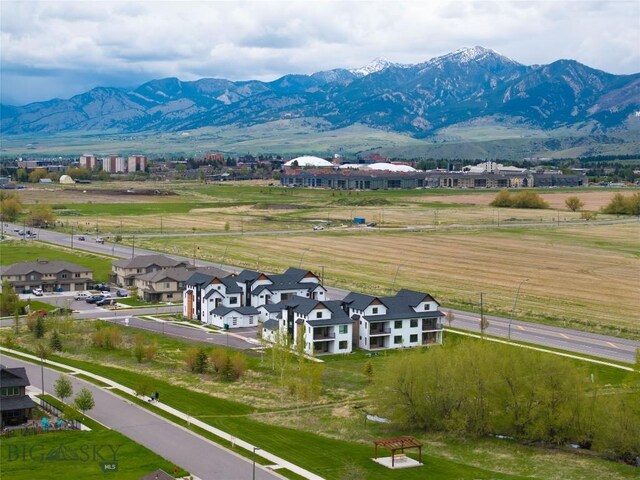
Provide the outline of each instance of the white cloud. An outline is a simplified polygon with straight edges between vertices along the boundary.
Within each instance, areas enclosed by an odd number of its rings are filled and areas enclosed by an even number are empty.
[[[186,80],[209,76],[240,80],[255,79],[270,80],[287,73],[310,73],[324,69],[362,66],[380,55],[402,63],[418,63],[465,46],[483,45],[525,64],[549,63],[560,58],[573,58],[590,66],[615,73],[632,73],[640,70],[640,2],[635,0],[605,1],[397,1],[176,1],[172,2],[140,0],[133,2],[81,1],[47,1],[35,2],[4,0],[0,3],[0,37],[3,101],[22,102],[47,99],[50,94],[69,96],[98,85],[134,86],[147,79],[175,76]],[[43,89],[31,87],[48,83]]]

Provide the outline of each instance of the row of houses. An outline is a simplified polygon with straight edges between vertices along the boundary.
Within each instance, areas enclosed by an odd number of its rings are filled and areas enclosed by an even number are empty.
[[[273,343],[285,337],[295,343],[301,342],[308,355],[349,353],[356,347],[367,350],[402,348],[442,343],[442,316],[438,302],[428,294],[404,289],[390,297],[377,297],[353,292],[341,300],[328,300],[326,289],[312,271],[290,268],[282,274],[270,274],[249,270],[222,277],[210,274],[196,273],[188,280],[183,297],[183,313],[187,318],[218,327],[229,329],[262,325],[262,338]]]

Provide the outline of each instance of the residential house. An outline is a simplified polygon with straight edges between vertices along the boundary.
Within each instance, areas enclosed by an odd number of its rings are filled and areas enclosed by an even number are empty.
[[[30,383],[24,367],[9,368],[0,364],[0,394],[1,428],[8,426],[19,425],[25,423],[31,418],[32,410],[36,405],[26,393],[26,388]]]
[[[50,261],[43,258],[33,262],[22,262],[14,264],[2,269],[0,273],[0,282],[8,281],[17,292],[29,291],[35,288],[41,288],[44,292],[63,291],[80,291],[88,289],[93,280],[93,272],[89,268],[66,261]]]
[[[350,318],[354,321],[353,327],[353,342],[360,348],[368,350],[400,348],[442,343],[442,335],[443,329],[442,318],[444,314],[438,309],[439,303],[429,294],[403,289],[392,297],[378,297],[352,292],[344,298],[343,302]]]
[[[170,268],[181,267],[186,267],[190,264],[186,261],[176,260],[163,255],[142,255],[129,259],[121,260],[113,262],[110,277],[111,282],[121,287],[130,287],[135,285],[135,280],[138,276]]]
[[[186,289],[184,294],[183,313],[187,318],[195,318],[206,324],[225,324],[221,315],[228,317],[229,313],[224,310],[214,312],[214,309],[222,307],[234,308],[237,315],[239,307],[253,307],[253,310],[243,310],[244,316],[227,324],[231,328],[243,326],[255,325],[258,317],[264,317],[265,313],[255,309],[263,305],[276,304],[296,296],[311,298],[320,300],[325,298],[326,290],[320,283],[316,275],[306,270],[291,268],[282,274],[267,274],[250,270],[243,270],[239,274],[227,277],[195,275],[187,281]]]
[[[227,273],[214,267],[203,267],[201,268],[180,266],[177,267],[159,270],[135,277],[134,283],[137,288],[139,297],[148,302],[178,302],[182,300],[187,280],[197,271],[204,273],[211,273],[213,270],[220,274]]]
[[[304,352],[310,355],[346,353],[352,352],[353,322],[343,308],[343,303],[340,301],[318,300],[296,296],[281,304],[283,308],[279,325],[280,333],[288,335],[292,340],[294,346],[301,342],[304,346]]]

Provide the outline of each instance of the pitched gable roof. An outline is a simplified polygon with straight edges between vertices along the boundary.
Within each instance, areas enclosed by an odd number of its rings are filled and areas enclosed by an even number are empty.
[[[189,262],[178,260],[176,260],[166,256],[157,254],[151,255],[143,255],[137,256],[131,259],[126,259],[113,262],[113,265],[119,267],[127,269],[140,268],[146,268],[153,265],[156,265],[162,268],[168,268],[180,266],[180,265],[187,266]]]
[[[9,368],[3,365],[0,365],[0,387],[12,387],[29,386],[30,384],[25,368],[21,367]]]
[[[439,304],[431,295],[426,293],[405,289],[401,289],[395,296],[405,298],[408,302],[410,306],[414,307],[418,305],[422,302],[430,301],[434,301]]]
[[[91,272],[92,270],[86,267],[66,261],[55,261],[39,260],[32,262],[22,262],[14,264],[3,270],[2,275],[26,275],[30,273],[35,272],[42,274],[56,274],[63,271],[67,271],[71,273],[78,273]]]
[[[362,311],[374,301],[378,298],[373,296],[354,292],[350,292],[343,300],[343,302],[348,304],[353,309]]]

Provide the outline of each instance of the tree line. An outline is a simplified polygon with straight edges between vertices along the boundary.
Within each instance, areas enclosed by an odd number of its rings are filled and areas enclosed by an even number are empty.
[[[608,457],[634,464],[640,460],[640,375],[635,371],[630,388],[605,393],[588,373],[571,361],[557,356],[523,349],[477,341],[423,351],[411,351],[392,357],[372,382],[371,394],[379,414],[393,420],[403,427],[425,431],[439,431],[471,436],[505,435],[525,442],[542,442],[552,445],[577,444],[584,448],[593,449]]]

